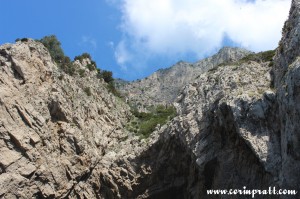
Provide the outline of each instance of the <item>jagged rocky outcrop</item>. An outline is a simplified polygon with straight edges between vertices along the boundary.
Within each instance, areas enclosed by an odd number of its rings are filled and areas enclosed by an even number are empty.
[[[60,71],[52,60],[46,48],[41,43],[31,40],[25,42],[18,42],[14,44],[6,44],[0,47],[0,189],[0,198],[105,198],[104,194],[114,188],[107,188],[105,181],[106,172],[113,160],[125,153],[128,143],[124,141],[124,146],[120,145],[121,140],[134,141],[123,129],[131,115],[128,105],[113,96],[106,88],[106,83],[101,79],[96,78],[96,74],[86,69],[86,77],[71,77]],[[83,62],[76,61],[77,67],[84,69],[89,60],[83,60]],[[122,148],[123,152],[118,148]]]
[[[176,105],[180,114],[171,123],[162,133],[163,135],[160,139],[162,150],[164,145],[170,145],[175,139],[182,146],[184,146],[191,160],[185,169],[193,173],[192,178],[184,181],[186,193],[180,198],[220,198],[220,196],[206,196],[206,189],[229,189],[233,187],[242,189],[242,186],[246,186],[250,189],[266,187],[276,184],[280,161],[280,139],[278,134],[276,134],[276,125],[274,125],[273,110],[272,110],[275,100],[275,94],[269,86],[270,79],[269,74],[270,68],[267,63],[260,64],[255,62],[251,62],[236,66],[227,66],[221,67],[210,73],[202,74],[197,80],[185,87],[178,99]],[[228,196],[226,198],[239,198],[242,196]],[[274,198],[274,196],[269,196],[269,198]]]
[[[300,0],[293,0],[291,6],[289,19],[285,22],[282,33],[283,35],[281,40],[275,57],[276,63],[272,71],[273,77],[273,85],[277,92],[276,98],[277,104],[279,129],[281,140],[280,147],[281,145],[281,156],[282,160],[281,164],[280,181],[283,186],[300,188],[300,133],[299,129],[300,109],[299,105],[300,95],[300,73],[299,69],[300,65],[300,51],[299,47],[300,43],[299,39],[300,29],[299,23],[300,21]]]
[[[169,68],[159,70],[144,79],[126,83],[123,82],[117,85],[121,93],[123,93],[133,105],[136,105],[142,111],[146,111],[146,107],[153,105],[160,104],[172,104],[176,98],[179,92],[182,88],[184,86],[195,79],[199,75],[221,64],[229,62],[234,62],[242,58],[251,53],[251,52],[241,48],[223,47],[217,54],[210,57],[202,60],[195,63],[189,63],[181,61]]]

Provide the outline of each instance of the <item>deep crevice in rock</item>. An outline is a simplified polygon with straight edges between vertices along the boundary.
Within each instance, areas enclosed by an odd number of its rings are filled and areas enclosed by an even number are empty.
[[[63,110],[59,101],[53,100],[48,104],[49,114],[50,112],[52,122],[62,121],[67,122],[68,122],[68,120],[66,114]]]
[[[210,161],[207,163],[206,164],[204,168],[204,185],[207,190],[208,190],[212,189],[213,183],[215,177],[215,173],[217,172],[219,166],[218,163],[217,158],[214,158],[214,159]]]
[[[20,109],[18,106],[15,106],[15,108],[16,108],[18,113],[25,125],[26,125],[31,128],[32,128],[32,127],[30,122],[25,115]]]

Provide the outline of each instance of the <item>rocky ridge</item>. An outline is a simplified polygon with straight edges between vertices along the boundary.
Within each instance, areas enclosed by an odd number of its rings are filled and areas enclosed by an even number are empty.
[[[300,63],[299,57],[300,53],[299,47],[300,43],[299,37],[300,31],[300,1],[296,0],[293,0],[290,11],[290,15],[283,28],[282,37],[274,60],[276,61],[272,71],[273,79],[272,83],[277,92],[276,99],[277,103],[278,119],[278,130],[281,136],[281,140],[280,144],[281,148],[281,156],[282,160],[281,165],[280,176],[281,184],[288,187],[297,187],[299,190],[300,184],[300,155],[299,151],[300,147],[300,133],[299,129],[300,109],[299,104],[300,94],[299,90],[300,80],[300,75],[299,71]]]
[[[40,43],[30,39],[26,42],[18,42],[14,44],[6,44],[0,47],[0,91],[1,95],[0,100],[1,107],[0,112],[0,198],[7,198],[97,198],[97,195],[105,195],[106,189],[102,178],[105,178],[105,174],[112,161],[126,152],[126,140],[122,148],[120,141],[132,136],[123,130],[131,114],[128,105],[108,92],[104,81],[95,77],[96,73],[85,70],[86,76],[81,78],[77,77],[72,77],[60,71],[52,60],[46,48]],[[83,60],[82,62],[76,61],[77,66],[84,69],[86,64],[90,63],[90,60]],[[135,137],[127,140],[135,141]]]
[[[183,61],[177,63],[171,67],[166,69],[162,69],[143,79],[127,83],[123,82],[117,85],[121,93],[126,96],[131,103],[136,106],[142,111],[146,111],[146,108],[152,105],[163,104],[172,104],[177,96],[182,87],[192,81],[198,76],[203,73],[221,64],[224,64],[228,62],[234,62],[239,60],[252,52],[240,48],[224,47],[216,54],[211,57],[204,59],[192,64],[192,63],[183,62]]]

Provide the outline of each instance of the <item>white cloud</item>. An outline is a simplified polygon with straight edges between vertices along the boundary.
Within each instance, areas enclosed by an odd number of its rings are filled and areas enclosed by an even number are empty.
[[[126,48],[125,41],[121,41],[116,48],[115,53],[115,57],[117,62],[121,67],[122,70],[127,70],[127,68],[125,64],[127,62],[131,60],[131,56],[130,54]]]
[[[96,49],[97,47],[97,43],[96,39],[95,39],[92,37],[86,36],[82,36],[79,45],[91,47],[91,48]]]
[[[145,61],[153,56],[159,55],[164,56],[176,56],[191,53],[196,54],[199,58],[214,51],[222,46],[223,40],[225,35],[229,37],[232,41],[250,50],[257,51],[261,51],[276,48],[281,35],[281,29],[284,23],[287,18],[291,0],[258,0],[254,1],[244,0],[153,0],[120,0],[121,4],[121,9],[123,17],[121,27],[124,34],[123,40],[117,45],[115,54],[117,61],[120,65],[131,64],[135,62]]]
[[[115,45],[113,41],[110,41],[106,44],[113,50],[115,50]]]

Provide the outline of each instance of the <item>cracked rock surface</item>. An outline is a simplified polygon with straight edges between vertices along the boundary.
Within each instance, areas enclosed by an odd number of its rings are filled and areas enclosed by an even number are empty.
[[[0,94],[0,178],[0,198],[66,198],[71,197],[94,198],[106,189],[102,187],[101,176],[105,176],[105,171],[118,155],[114,154],[120,146],[119,142],[128,136],[122,129],[131,115],[129,108],[124,102],[116,98],[108,92],[103,81],[95,78],[95,74],[90,74],[84,78],[65,76],[61,79],[61,73],[43,45],[30,39],[28,42],[18,42],[14,44],[6,44],[0,47]],[[83,90],[88,85],[93,95],[89,96]]]

